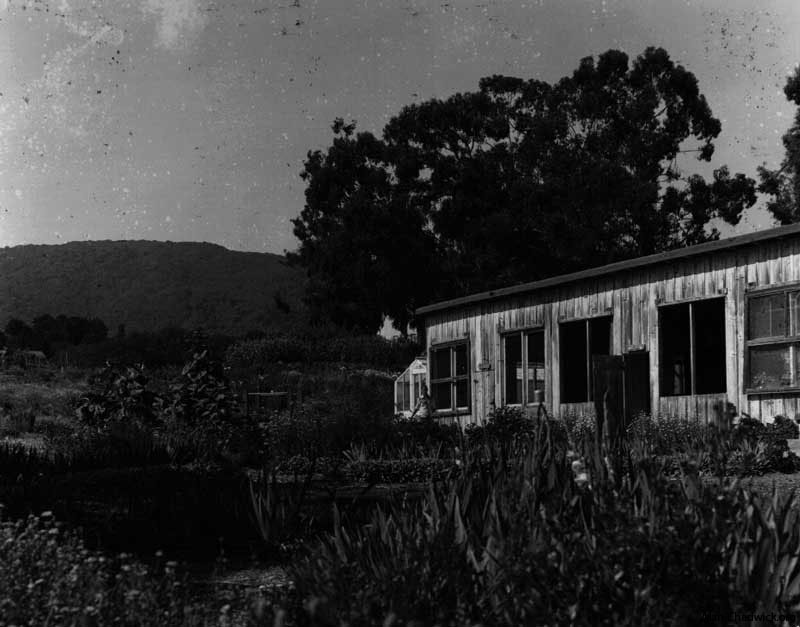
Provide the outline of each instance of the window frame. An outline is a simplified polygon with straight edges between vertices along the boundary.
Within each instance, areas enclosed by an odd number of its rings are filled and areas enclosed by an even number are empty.
[[[547,359],[545,326],[541,325],[505,330],[501,332],[502,367],[501,386],[503,405],[511,407],[523,407],[536,406],[532,399],[527,399],[527,372],[529,360],[527,336],[540,333],[545,344],[542,366],[544,370],[544,380],[543,384],[544,402],[548,401],[546,392],[548,363]],[[523,380],[521,399],[519,403],[509,403],[507,397],[507,376],[508,366],[507,361],[506,342],[509,338],[515,336],[520,337],[521,343],[521,355]]]
[[[450,383],[450,407],[445,409],[433,408],[435,416],[447,416],[471,414],[472,408],[471,369],[471,349],[469,337],[430,345],[428,353],[428,361],[429,367],[427,372],[429,392],[433,400],[433,388],[435,384]],[[433,379],[434,352],[447,349],[450,353],[450,370],[451,376]],[[466,373],[462,375],[456,374],[456,347],[465,346],[467,364]],[[457,406],[457,384],[461,381],[467,381],[467,406]]]
[[[658,318],[658,358],[659,368],[658,377],[660,398],[669,398],[681,396],[705,396],[726,393],[728,384],[727,361],[728,342],[726,337],[723,353],[726,362],[725,375],[725,384],[726,390],[718,392],[706,393],[697,393],[696,361],[696,345],[695,316],[694,307],[698,304],[716,300],[722,302],[723,314],[723,324],[725,324],[727,290],[716,294],[700,296],[674,301],[661,301],[657,302]],[[661,389],[663,362],[662,358],[663,340],[661,313],[664,308],[673,307],[687,305],[689,322],[689,356],[690,378],[689,384],[690,390],[688,394],[673,394],[665,395]]]
[[[592,361],[591,333],[590,326],[591,322],[606,318],[610,319],[609,330],[609,355],[613,354],[614,315],[612,310],[605,310],[589,316],[577,318],[565,318],[558,321],[559,370],[559,399],[561,404],[577,404],[593,402]],[[587,400],[581,401],[564,401],[565,391],[565,377],[563,371],[564,366],[561,353],[563,324],[583,322],[586,347],[585,357],[586,361],[586,386]]]
[[[744,393],[748,395],[773,394],[800,392],[800,373],[796,367],[797,352],[800,351],[800,333],[790,334],[791,326],[791,312],[789,304],[789,294],[794,293],[800,293],[800,282],[792,282],[779,285],[775,285],[761,288],[747,289],[745,293],[744,316],[743,320],[745,341],[744,345],[744,372],[746,378],[744,382]],[[754,388],[750,386],[752,380],[751,365],[751,348],[770,347],[789,347],[789,353],[790,371],[794,370],[795,385],[764,388]],[[750,339],[750,321],[751,299],[781,294],[784,298],[785,324],[786,333],[781,336],[773,336],[754,339]]]

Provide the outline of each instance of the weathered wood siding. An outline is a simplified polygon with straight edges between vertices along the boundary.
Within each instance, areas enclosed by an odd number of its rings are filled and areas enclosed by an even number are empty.
[[[547,409],[554,414],[594,412],[591,403],[562,403],[560,398],[559,357],[559,322],[612,314],[611,354],[621,354],[637,348],[649,351],[650,362],[651,412],[713,420],[713,405],[727,401],[758,419],[769,422],[777,413],[793,417],[800,414],[800,394],[744,394],[745,296],[748,290],[800,281],[800,236],[766,241],[704,255],[638,268],[583,281],[546,288],[537,291],[430,313],[425,316],[426,340],[428,345],[460,339],[469,339],[472,380],[471,394],[472,414],[459,420],[482,422],[493,407],[503,405],[503,373],[502,332],[517,329],[543,328],[545,333],[545,393]],[[726,394],[660,397],[659,389],[659,306],[715,297],[725,298]]]

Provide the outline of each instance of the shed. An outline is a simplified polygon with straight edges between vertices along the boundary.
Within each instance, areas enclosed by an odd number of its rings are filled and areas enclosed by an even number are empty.
[[[394,393],[395,413],[403,415],[407,417],[411,416],[415,408],[421,392],[421,387],[427,376],[427,365],[425,355],[415,359],[395,381],[394,386]]]
[[[417,310],[417,328],[423,330],[429,369],[427,377],[436,417],[446,422],[480,423],[499,405],[530,407],[543,396],[546,409],[554,416],[593,414],[598,389],[610,380],[619,381],[626,416],[641,412],[712,421],[732,409],[768,423],[776,416],[800,417],[800,224],[779,227],[427,305]]]

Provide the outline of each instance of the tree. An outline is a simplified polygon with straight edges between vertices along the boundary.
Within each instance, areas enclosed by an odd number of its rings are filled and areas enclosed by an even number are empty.
[[[701,175],[685,175],[678,166],[679,156],[689,153],[710,162],[721,125],[714,118],[693,74],[672,62],[664,50],[650,47],[631,64],[625,53],[614,51],[583,59],[574,73],[554,84],[497,75],[480,80],[478,91],[407,106],[385,126],[381,140],[337,120],[333,145],[325,152],[310,152],[302,175],[308,184],[305,209],[293,222],[300,246],[294,258],[307,268],[311,299],[318,308],[372,330],[386,313],[403,327],[417,305],[434,300],[531,280],[718,238],[708,222],[717,217],[735,225],[744,209],[755,203],[755,182],[741,174],[732,176],[724,166],[717,169],[709,183]],[[408,282],[401,280],[412,250],[419,263]]]
[[[31,348],[34,338],[33,332],[29,325],[17,318],[10,319],[5,328],[5,334],[8,345],[11,349],[20,349]]]
[[[785,156],[778,170],[770,170],[763,166],[759,167],[758,171],[760,180],[759,191],[770,196],[766,206],[779,223],[784,225],[800,221],[800,66],[798,66],[792,75],[788,77],[784,92],[789,101],[799,105],[792,125],[781,138],[785,148]]]
[[[430,283],[427,276],[435,272],[435,242],[431,234],[425,230],[425,215],[408,202],[408,196],[398,192],[402,184],[384,143],[368,133],[355,134],[355,126],[337,118],[333,126],[334,142],[326,153],[318,151],[309,154],[301,177],[308,182],[305,207],[300,217],[293,221],[295,233],[302,243],[298,251],[289,255],[290,260],[305,266],[308,271],[306,298],[311,310],[343,326],[358,330],[376,331],[381,325],[384,315],[390,315],[399,329],[404,330],[412,315],[414,303],[431,294],[426,288]]]

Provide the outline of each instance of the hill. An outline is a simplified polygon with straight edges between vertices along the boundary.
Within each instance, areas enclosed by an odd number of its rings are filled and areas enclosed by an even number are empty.
[[[237,335],[253,330],[281,327],[290,323],[300,309],[303,279],[303,271],[289,267],[285,257],[276,254],[232,251],[216,244],[187,242],[125,241],[87,241],[53,245],[24,245],[0,249],[0,324],[3,328],[12,317],[29,322],[35,317],[46,313],[96,317],[104,321],[113,335],[121,323],[129,331],[152,331],[171,326]]]

